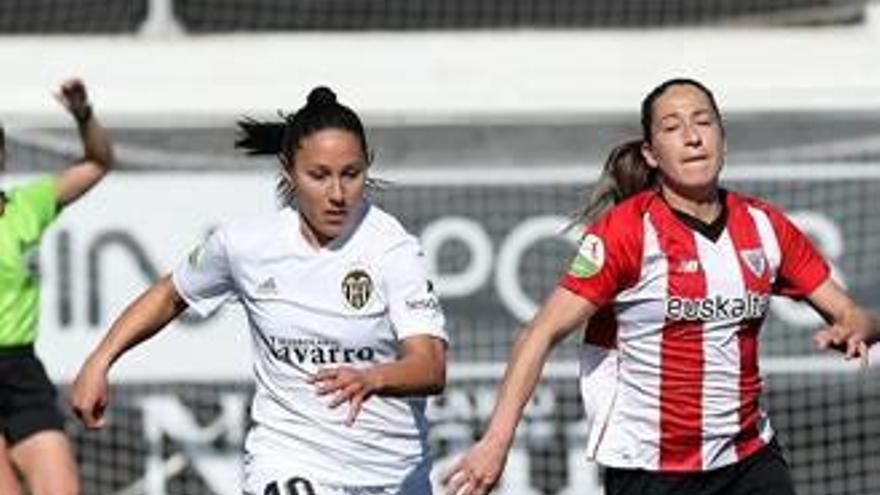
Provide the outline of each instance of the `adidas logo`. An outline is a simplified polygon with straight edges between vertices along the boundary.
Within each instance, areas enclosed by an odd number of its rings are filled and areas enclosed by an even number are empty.
[[[277,288],[276,283],[274,277],[270,277],[258,285],[256,291],[259,294],[277,294]]]

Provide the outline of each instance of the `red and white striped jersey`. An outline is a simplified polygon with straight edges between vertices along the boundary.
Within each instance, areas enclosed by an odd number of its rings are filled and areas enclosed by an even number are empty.
[[[728,465],[757,451],[772,438],[773,431],[759,401],[762,385],[758,367],[758,334],[766,314],[771,293],[804,298],[829,276],[829,268],[808,238],[775,207],[757,199],[730,192],[724,194],[727,216],[725,228],[714,241],[685,224],[656,191],[645,191],[621,203],[588,228],[572,266],[559,284],[601,308],[588,324],[581,350],[581,389],[586,415],[589,457],[607,466],[665,471],[704,471]]]

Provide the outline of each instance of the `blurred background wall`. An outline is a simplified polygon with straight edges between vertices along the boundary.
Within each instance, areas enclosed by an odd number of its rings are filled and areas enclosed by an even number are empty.
[[[566,268],[577,235],[562,232],[595,179],[606,152],[621,140],[639,136],[638,108],[643,95],[666,78],[697,77],[715,91],[726,120],[728,156],[724,179],[730,187],[764,196],[786,208],[833,262],[835,273],[862,303],[880,310],[880,76],[880,3],[864,0],[408,0],[30,0],[0,0],[0,115],[8,134],[9,170],[4,185],[55,171],[79,153],[77,135],[49,93],[66,76],[84,77],[100,118],[112,129],[120,169],[64,215],[46,236],[40,254],[44,321],[38,351],[63,390],[113,317],[157,275],[169,270],[216,225],[276,208],[272,192],[278,167],[274,160],[247,158],[234,151],[235,121],[245,115],[268,119],[301,106],[309,89],[325,83],[363,116],[377,159],[372,173],[392,183],[372,195],[421,237],[448,318],[452,344],[449,390],[431,404],[432,442],[440,468],[482,431],[514,333]],[[87,432],[70,422],[87,494],[235,494],[250,390],[250,346],[243,314],[232,304],[205,322],[187,318],[126,357],[116,370],[111,425],[101,432]],[[768,409],[789,455],[800,494],[880,494],[880,388],[877,367],[862,372],[811,350],[809,336],[820,320],[807,308],[777,300],[761,340]],[[558,348],[529,409],[499,494],[600,494],[601,471],[585,461],[577,381],[577,335]]]

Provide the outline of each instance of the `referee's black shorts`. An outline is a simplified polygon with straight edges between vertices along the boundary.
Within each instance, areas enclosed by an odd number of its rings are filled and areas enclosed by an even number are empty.
[[[56,389],[49,379],[42,364],[34,353],[32,345],[17,347],[0,347],[0,430],[5,437],[8,445],[13,445],[35,433],[46,430],[64,430],[64,418],[58,406]]]
[[[779,445],[775,439],[754,454],[731,465],[710,471],[686,473],[669,473],[629,469],[607,468],[605,472],[605,495],[795,495],[789,468]]]

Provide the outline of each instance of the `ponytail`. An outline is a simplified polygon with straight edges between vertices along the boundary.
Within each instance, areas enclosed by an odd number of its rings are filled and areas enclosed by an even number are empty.
[[[245,117],[237,123],[238,125],[240,134],[238,139],[235,143],[235,147],[242,149],[250,156],[259,155],[276,155],[280,153],[282,149],[282,143],[286,126],[284,121],[278,122],[264,122],[258,121],[250,117]]]
[[[643,140],[630,140],[617,146],[609,153],[598,181],[593,187],[583,208],[576,214],[571,226],[590,224],[616,204],[642,191],[653,187],[656,183],[656,172],[648,166],[641,152]]]

